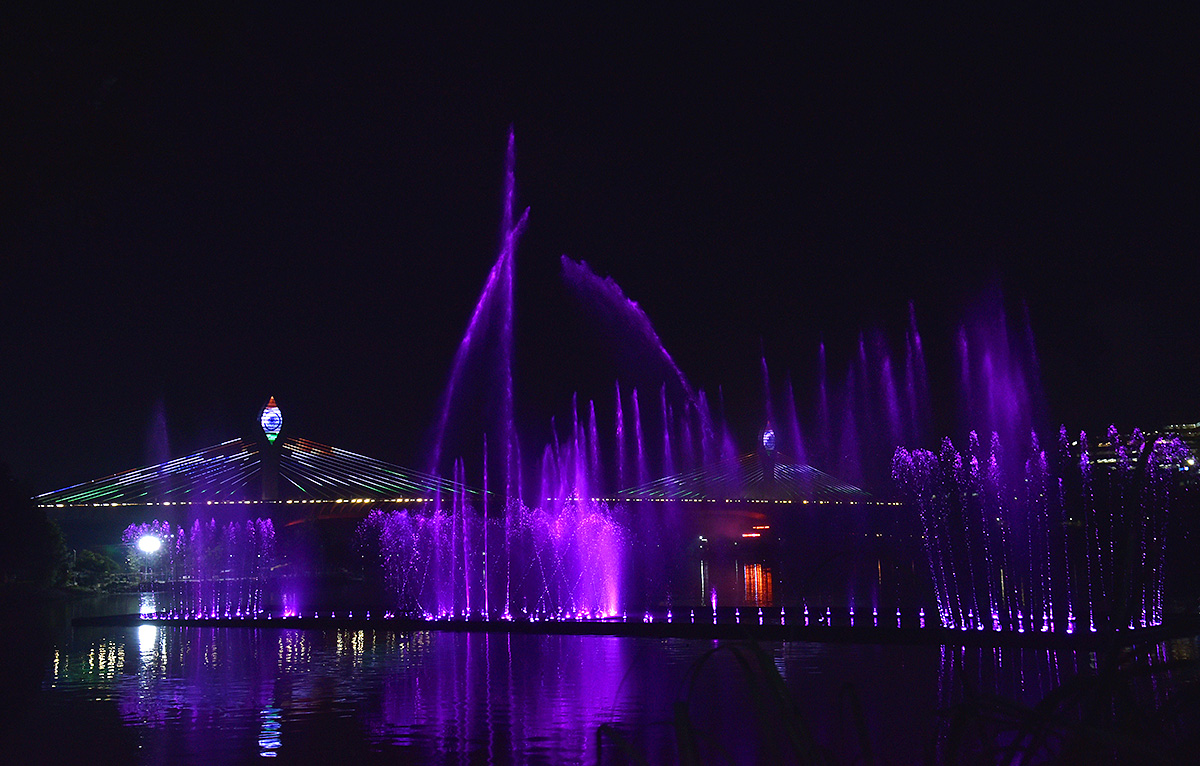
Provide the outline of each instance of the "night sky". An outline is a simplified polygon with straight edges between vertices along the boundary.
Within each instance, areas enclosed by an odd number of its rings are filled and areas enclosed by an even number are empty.
[[[295,12],[285,4],[204,5],[197,13],[89,10],[15,12],[1,32],[0,252],[5,265],[0,296],[0,458],[40,493],[253,433],[258,409],[277,396],[289,433],[419,468],[456,347],[498,250],[505,148],[510,124],[516,132],[518,206],[531,208],[516,260],[517,407],[531,440],[569,412],[571,395],[611,397],[615,345],[562,282],[560,255],[584,260],[641,305],[685,374],[700,388],[723,391],[731,422],[756,423],[763,411],[760,354],[778,378],[792,374],[804,413],[822,338],[833,376],[853,354],[860,331],[902,342],[911,301],[926,348],[939,423],[954,420],[955,329],[985,303],[1032,327],[1046,408],[1052,421],[1078,428],[1154,426],[1200,419],[1196,320],[1200,55],[1193,16],[1045,15],[950,18],[911,15],[714,16],[692,10],[656,15],[454,17]]]

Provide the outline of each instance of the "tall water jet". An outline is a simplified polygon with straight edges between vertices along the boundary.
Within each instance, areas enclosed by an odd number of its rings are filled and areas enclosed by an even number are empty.
[[[775,422],[772,401],[769,372],[765,352],[760,355],[762,380],[763,386],[763,402],[765,418],[765,423],[770,424]]]
[[[791,376],[787,376],[785,405],[787,413],[788,436],[790,441],[790,451],[796,462],[803,464],[809,462],[803,439]]]
[[[626,452],[624,422],[624,411],[622,405],[620,385],[618,381],[616,385],[616,397],[615,406],[616,424],[615,429],[617,458],[616,462],[617,480],[616,489],[623,489],[626,485]]]
[[[725,414],[725,409],[723,388],[718,387],[718,393],[721,427],[719,449],[720,460],[733,460],[737,454],[737,449],[728,427],[728,421]]]
[[[483,290],[453,359],[450,376],[441,403],[428,470],[435,474],[439,473],[451,413],[456,401],[456,394],[467,362],[478,342],[477,338],[488,317],[500,313],[500,351],[501,405],[496,430],[503,434],[503,447],[506,495],[519,489],[517,478],[519,458],[519,446],[515,429],[512,357],[514,263],[516,247],[528,218],[528,207],[514,224],[513,207],[515,199],[515,133],[510,129],[506,159],[500,252],[487,277]]]
[[[915,308],[910,301],[909,308],[909,325],[906,333],[905,378],[905,389],[910,419],[911,445],[921,444],[925,435],[923,427],[929,421],[928,402],[928,381],[922,341],[916,322]]]
[[[817,426],[820,439],[820,458],[826,466],[832,466],[833,458],[830,436],[832,432],[829,403],[826,354],[825,344],[822,340],[819,345],[818,356],[818,379]]]
[[[603,475],[601,467],[599,437],[596,419],[595,401],[589,400],[588,417],[587,448],[587,464],[590,489],[594,490],[588,496],[595,495],[601,484]]]
[[[880,387],[887,417],[888,433],[891,442],[889,448],[905,443],[904,426],[904,417],[902,413],[895,379],[894,379],[890,354],[881,346],[878,352],[881,358],[879,371],[880,377]]]
[[[167,462],[171,457],[165,405],[161,398],[155,402],[146,436],[146,453],[148,465],[160,465]]]
[[[643,428],[637,389],[635,387],[632,392],[632,398],[637,449],[637,479],[638,485],[644,484],[648,479],[648,470],[645,453]]]
[[[855,374],[855,367],[847,369],[847,376],[842,399],[843,405],[836,459],[838,474],[844,479],[856,485],[863,485],[863,477],[856,407],[858,387]]]
[[[672,455],[672,449],[670,433],[672,420],[670,408],[667,401],[665,382],[660,390],[660,397],[663,428],[663,462],[662,475],[669,476],[675,473],[675,467]]]
[[[520,450],[515,423],[513,359],[515,254],[517,241],[524,228],[528,213],[528,208],[516,226],[513,225],[513,206],[515,195],[515,133],[510,129],[506,158],[503,218],[501,230],[502,244],[501,259],[504,263],[503,298],[503,320],[501,336],[501,346],[503,393],[501,420],[504,437],[505,480],[504,491],[505,498],[520,498]]]
[[[601,278],[591,271],[585,261],[576,262],[564,254],[561,259],[564,280],[582,298],[603,311],[603,316],[610,324],[616,337],[626,339],[633,346],[626,346],[640,352],[649,352],[651,358],[668,373],[667,378],[677,384],[682,393],[687,406],[699,413],[703,412],[699,405],[696,392],[663,344],[648,317],[638,304],[626,296],[619,286],[611,277]],[[711,422],[703,422],[702,427],[706,436],[712,436]]]
[[[468,361],[484,355],[496,364],[484,372],[493,398],[482,406],[478,435],[483,444],[483,492],[478,507],[468,505],[465,494],[456,493],[448,509],[437,509],[430,515],[403,511],[372,514],[359,530],[367,551],[378,557],[398,608],[439,615],[497,612],[505,617],[522,610],[616,609],[627,536],[618,526],[610,509],[591,498],[605,486],[605,461],[594,400],[588,400],[583,413],[577,396],[572,397],[569,433],[560,434],[551,418],[552,442],[542,452],[541,473],[529,483],[539,494],[534,504],[526,505],[520,441],[516,426],[513,362],[515,251],[529,211],[514,221],[514,138],[510,131],[506,162],[500,250],[456,353],[438,419],[430,458],[434,472],[445,467],[450,433],[467,436],[451,426],[451,413],[458,404]],[[633,399],[639,470],[644,470],[644,443],[636,390]],[[624,453],[626,435],[618,381],[617,450]],[[461,457],[454,462],[456,479],[465,486],[468,477]],[[621,475],[628,470],[622,453],[611,465]],[[692,391],[677,372],[689,396]]]
[[[1008,316],[998,295],[987,295],[981,300],[974,316],[960,327],[957,340],[960,370],[960,394],[962,398],[962,421],[983,432],[997,432],[1004,443],[1010,445],[1021,443],[1031,431],[1045,425],[1037,421],[1043,415],[1040,411],[1035,349],[1028,342],[1028,333],[1015,334],[1010,330]],[[1020,470],[1019,455],[1014,451],[1010,457],[1014,462],[1003,467],[1008,471]]]

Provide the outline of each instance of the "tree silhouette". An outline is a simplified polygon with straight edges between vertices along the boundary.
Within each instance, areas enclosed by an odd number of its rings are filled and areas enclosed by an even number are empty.
[[[0,583],[25,582],[41,587],[55,586],[65,582],[67,570],[67,553],[61,530],[33,500],[28,488],[13,476],[7,464],[0,463]]]

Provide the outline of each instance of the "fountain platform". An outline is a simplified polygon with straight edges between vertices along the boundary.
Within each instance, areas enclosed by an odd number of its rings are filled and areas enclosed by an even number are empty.
[[[602,636],[635,638],[713,640],[750,640],[768,642],[800,642],[844,644],[983,646],[987,647],[1080,650],[1090,650],[1170,639],[1200,634],[1200,616],[1181,616],[1156,626],[1115,631],[967,630],[912,624],[892,619],[892,624],[828,624],[811,617],[806,625],[803,617],[781,616],[776,608],[760,617],[755,613],[737,617],[721,609],[714,620],[710,610],[692,617],[690,613],[671,617],[645,615],[637,618],[481,617],[418,618],[379,612],[375,615],[350,612],[291,616],[265,614],[238,616],[176,616],[157,614],[128,614],[74,618],[74,627],[136,627],[142,625],[220,628],[326,630],[382,630],[404,632],[431,631],[465,633]]]

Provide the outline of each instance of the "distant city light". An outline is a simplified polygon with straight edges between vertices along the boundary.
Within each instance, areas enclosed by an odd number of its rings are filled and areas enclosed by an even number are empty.
[[[159,551],[162,545],[161,539],[154,535],[147,534],[138,539],[136,544],[139,550],[147,554],[153,554]]]

